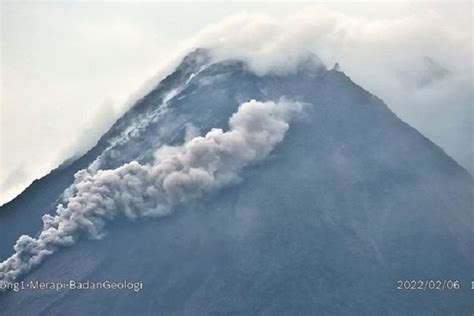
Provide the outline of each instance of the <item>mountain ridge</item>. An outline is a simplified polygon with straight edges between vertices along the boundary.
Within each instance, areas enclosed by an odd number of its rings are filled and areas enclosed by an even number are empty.
[[[470,292],[465,290],[455,293],[409,293],[395,290],[396,279],[458,278],[466,283],[472,276],[472,177],[440,148],[400,119],[379,99],[356,84],[342,72],[330,69],[320,73],[257,76],[234,61],[216,65],[201,71],[188,81],[194,70],[168,76],[167,86],[145,96],[109,135],[116,137],[115,147],[106,151],[89,151],[81,163],[96,161],[94,169],[113,169],[131,160],[147,163],[156,149],[165,144],[181,144],[186,134],[186,124],[190,123],[204,133],[214,127],[227,129],[228,119],[239,104],[250,100],[279,100],[282,96],[309,104],[304,119],[291,125],[288,134],[265,161],[244,170],[241,175],[242,182],[187,205],[179,206],[176,215],[161,220],[129,222],[121,218],[109,225],[107,236],[100,241],[81,240],[75,246],[58,252],[26,276],[24,280],[73,278],[98,280],[124,277],[146,280],[143,296],[127,297],[127,293],[61,293],[8,293],[0,297],[0,304],[6,314],[15,308],[24,313],[39,314],[38,310],[58,315],[67,310],[76,315],[87,313],[95,305],[95,313],[139,314],[190,314],[227,313],[307,314],[315,310],[329,314],[349,313],[392,314],[426,312],[435,314],[452,313],[466,314],[470,305]],[[23,208],[9,219],[0,211],[1,256],[5,257],[19,234],[26,233],[33,235],[40,229],[39,216],[56,203],[50,199],[42,201],[44,207]],[[35,306],[21,306],[20,300],[35,300]],[[178,89],[167,102],[163,102],[170,89]],[[7,231],[18,226],[22,231]],[[183,81],[187,88],[178,90]]]

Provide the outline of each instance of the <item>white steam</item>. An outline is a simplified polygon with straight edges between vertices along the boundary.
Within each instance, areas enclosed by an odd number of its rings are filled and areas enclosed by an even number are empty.
[[[164,147],[156,153],[155,162],[149,166],[133,161],[113,170],[101,170],[93,175],[84,170],[78,172],[75,176],[74,191],[65,205],[58,205],[55,216],[43,215],[44,227],[37,238],[22,235],[15,244],[13,255],[0,264],[0,283],[14,281],[22,274],[26,273],[60,248],[73,245],[81,234],[85,234],[91,238],[99,239],[103,236],[105,224],[120,215],[129,218],[166,216],[173,212],[174,205],[195,199],[237,181],[241,169],[266,157],[277,144],[282,141],[289,127],[289,121],[302,110],[302,104],[291,102],[258,102],[253,100],[241,105],[229,120],[229,130],[213,129],[204,136],[191,138],[181,146]]]

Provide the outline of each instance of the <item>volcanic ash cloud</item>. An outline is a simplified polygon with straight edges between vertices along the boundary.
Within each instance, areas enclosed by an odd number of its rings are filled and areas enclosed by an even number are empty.
[[[289,128],[289,122],[301,112],[302,104],[293,102],[260,102],[253,100],[240,105],[237,112],[230,117],[228,130],[212,129],[206,135],[192,138],[180,146],[164,146],[156,152],[154,164],[143,165],[135,161],[130,162],[112,170],[100,170],[94,175],[83,169],[76,173],[72,193],[64,204],[58,205],[55,216],[43,215],[43,229],[36,239],[25,235],[19,238],[14,247],[14,254],[0,264],[0,282],[12,282],[61,248],[73,245],[82,233],[92,239],[99,239],[103,236],[106,223],[118,216],[124,216],[131,219],[142,217],[160,217],[172,214],[174,205],[197,199],[206,194],[238,181],[241,169],[265,158],[284,137]]]

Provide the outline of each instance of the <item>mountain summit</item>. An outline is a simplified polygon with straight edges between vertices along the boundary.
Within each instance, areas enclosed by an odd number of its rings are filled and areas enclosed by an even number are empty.
[[[436,145],[397,117],[382,101],[356,84],[338,67],[328,70],[316,57],[308,59],[293,73],[256,75],[243,60],[214,60],[207,50],[199,49],[185,57],[179,66],[117,121],[89,152],[72,163],[62,166],[34,183],[18,197],[0,209],[0,254],[4,270],[0,270],[0,281],[28,259],[39,258],[38,248],[48,251],[40,263],[20,271],[16,280],[54,282],[69,280],[143,282],[143,289],[137,293],[117,290],[34,290],[0,292],[0,315],[20,314],[27,315],[147,315],[268,314],[272,315],[321,314],[451,314],[462,315],[472,313],[471,281],[473,275],[472,177]],[[116,189],[113,198],[101,191],[102,200],[76,206],[74,198],[96,189],[98,183],[111,183],[108,174],[126,187],[146,178],[160,183],[170,208],[156,216],[141,216],[157,211],[156,194],[141,189],[126,197],[123,189]],[[207,168],[218,182],[182,182],[177,194],[164,184],[164,178],[187,165],[185,180],[196,169]],[[49,227],[70,228],[71,218],[84,211],[88,207],[90,217],[81,218],[80,224],[90,229],[66,230],[71,234],[61,236],[63,244],[40,238]],[[398,282],[411,281],[461,281],[461,289],[400,290]],[[59,213],[69,212],[68,222],[55,223],[59,203],[65,206]],[[172,173],[161,171],[170,160],[174,163]],[[212,144],[213,152],[197,145]],[[19,249],[26,244],[29,251]]]

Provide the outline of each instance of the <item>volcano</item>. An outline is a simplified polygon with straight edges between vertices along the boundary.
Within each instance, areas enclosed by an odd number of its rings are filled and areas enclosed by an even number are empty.
[[[381,100],[353,82],[338,66],[328,70],[315,55],[305,59],[295,71],[287,74],[255,74],[243,60],[214,60],[209,50],[197,49],[186,56],[176,69],[121,117],[90,151],[76,160],[67,162],[32,184],[20,195],[0,208],[0,260],[5,261],[16,253],[25,263],[38,253],[14,250],[13,246],[23,234],[37,238],[45,228],[41,218],[45,214],[56,215],[58,203],[67,207],[81,182],[76,173],[86,170],[91,177],[107,170],[117,170],[133,162],[140,166],[149,166],[164,149],[182,148],[189,140],[217,129],[233,132],[230,119],[248,102],[292,103],[303,105],[297,119],[290,121],[284,135],[260,158],[238,169],[237,177],[220,188],[207,190],[197,197],[170,204],[170,212],[152,216],[93,215],[102,228],[98,237],[78,230],[68,245],[49,244],[47,250],[53,252],[29,269],[20,272],[15,282],[112,281],[143,282],[142,291],[55,289],[0,292],[0,315],[199,315],[218,314],[311,315],[316,314],[393,315],[469,315],[473,308],[471,282],[474,277],[472,176],[440,148],[396,116]],[[413,280],[422,284],[432,281],[446,285],[458,281],[459,288],[400,289],[400,283]],[[150,212],[146,205],[131,203],[139,214]],[[4,268],[4,280],[9,270]]]

